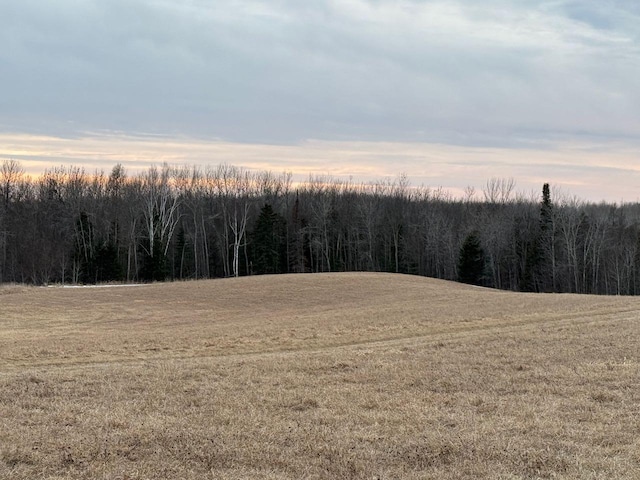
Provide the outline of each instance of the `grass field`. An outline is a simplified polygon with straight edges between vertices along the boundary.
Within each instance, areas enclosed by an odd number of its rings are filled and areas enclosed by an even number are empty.
[[[640,298],[526,294],[494,291],[413,276],[353,273],[258,277],[113,288],[34,288],[14,286],[0,287],[0,479],[327,479],[452,479],[459,478],[522,479],[545,478],[598,479],[640,479]]]

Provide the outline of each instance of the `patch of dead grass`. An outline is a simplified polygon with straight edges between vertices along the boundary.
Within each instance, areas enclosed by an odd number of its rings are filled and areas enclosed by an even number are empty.
[[[23,479],[287,478],[414,479],[637,478],[640,467],[640,417],[638,300],[630,298],[529,295],[490,291],[414,277],[368,274],[254,278],[102,290],[30,289],[0,298],[0,478]]]

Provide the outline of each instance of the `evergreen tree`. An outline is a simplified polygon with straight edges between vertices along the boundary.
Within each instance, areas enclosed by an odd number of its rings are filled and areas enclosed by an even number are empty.
[[[286,244],[285,221],[280,215],[275,212],[270,204],[265,204],[262,208],[254,229],[251,235],[251,254],[253,272],[257,274],[274,274],[286,271]]]
[[[555,231],[553,215],[553,205],[551,200],[549,183],[544,183],[537,224],[528,232],[524,232],[524,238],[520,246],[519,251],[523,261],[523,267],[520,273],[519,290],[530,292],[538,292],[543,291],[550,292],[555,291]]]
[[[118,221],[112,222],[110,231],[106,241],[102,242],[101,246],[97,248],[95,256],[96,272],[96,278],[98,282],[119,281],[124,280],[124,270],[120,261],[120,252],[118,236],[119,228]]]
[[[460,250],[458,264],[458,278],[460,282],[477,285],[481,285],[484,277],[485,257],[477,232],[471,232],[466,238]]]
[[[533,273],[536,287],[531,290],[538,291],[552,292],[556,290],[555,268],[556,246],[553,205],[551,200],[549,183],[544,183],[542,193],[542,200],[540,206],[540,213],[539,230],[538,234],[534,239],[535,243],[534,247],[536,255],[532,264]]]
[[[97,281],[100,282],[119,281],[123,279],[124,273],[118,257],[118,249],[116,244],[110,240],[100,247],[97,251],[95,257],[96,273]]]
[[[552,212],[553,206],[551,201],[550,192],[550,187],[549,183],[545,183],[543,186],[542,196],[543,195],[540,211],[541,227],[544,231],[549,228],[552,221]]]

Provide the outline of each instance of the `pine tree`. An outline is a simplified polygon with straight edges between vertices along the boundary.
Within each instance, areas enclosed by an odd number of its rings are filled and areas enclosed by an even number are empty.
[[[545,183],[543,186],[542,196],[543,195],[540,212],[540,216],[541,226],[543,230],[547,230],[552,222],[552,212],[553,206],[551,201],[550,192],[550,188],[549,183]]]
[[[265,204],[261,210],[254,229],[251,235],[251,245],[253,272],[257,274],[273,274],[285,272],[286,262],[286,244],[285,221],[279,214],[275,212],[270,204]]]
[[[477,232],[471,232],[466,238],[460,250],[458,264],[458,278],[460,282],[470,284],[481,285],[484,277],[485,257]]]
[[[123,279],[124,273],[118,257],[118,249],[116,244],[111,240],[109,240],[96,251],[95,260],[97,282],[119,281]]]
[[[549,183],[544,183],[542,193],[542,199],[540,207],[540,215],[539,232],[535,239],[536,243],[535,247],[537,254],[535,262],[532,266],[537,286],[536,291],[542,291],[551,292],[556,290],[555,265],[555,231],[553,215],[554,207],[551,200]]]

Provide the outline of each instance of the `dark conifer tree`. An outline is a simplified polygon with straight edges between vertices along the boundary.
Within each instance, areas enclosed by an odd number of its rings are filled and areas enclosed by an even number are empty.
[[[538,291],[551,292],[556,290],[555,281],[555,238],[553,214],[554,207],[551,200],[550,189],[549,183],[544,183],[542,191],[542,200],[540,206],[540,213],[539,230],[537,234],[533,239],[534,242],[532,250],[533,256],[531,259],[531,265],[533,280],[531,291]]]
[[[253,273],[260,274],[274,274],[286,271],[286,236],[285,221],[280,215],[275,212],[270,204],[265,204],[262,208],[256,222],[255,227],[251,235],[251,256]]]
[[[124,278],[124,273],[118,257],[118,249],[116,244],[111,240],[109,240],[97,250],[95,257],[96,273],[96,278],[98,282],[120,281]]]
[[[485,257],[477,232],[472,232],[466,238],[460,250],[458,264],[458,278],[460,282],[477,285],[481,285],[484,279]]]

